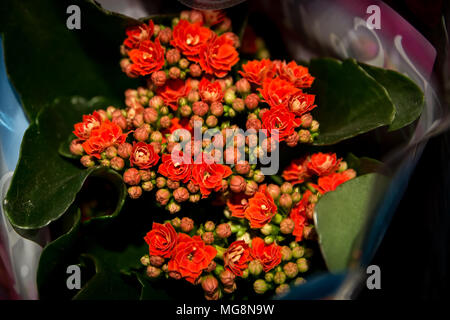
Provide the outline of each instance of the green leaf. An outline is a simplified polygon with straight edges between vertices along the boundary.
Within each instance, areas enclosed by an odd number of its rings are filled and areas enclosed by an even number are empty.
[[[314,143],[316,145],[329,145],[392,123],[395,115],[395,108],[387,93],[386,89],[382,86],[353,60],[346,60],[342,62],[332,59],[312,59],[310,65],[310,72],[316,79],[310,91],[316,95],[318,107],[313,111],[315,119],[320,122],[320,133]]]
[[[59,146],[67,137],[73,129],[73,124],[80,120],[83,114],[89,113],[101,106],[109,105],[107,100],[98,97],[88,101],[79,97],[74,97],[70,99],[58,99],[52,104],[43,110],[38,117],[36,122],[31,124],[25,133],[22,143],[19,160],[6,197],[4,208],[10,221],[15,228],[22,229],[38,229],[45,226],[62,216],[74,201],[77,194],[85,181],[90,175],[103,176],[113,183],[119,192],[117,207],[115,214],[120,210],[126,195],[126,190],[120,175],[109,169],[102,167],[83,168],[78,161],[70,161],[61,157],[58,153]]]
[[[101,9],[93,0],[44,0],[38,1],[26,0],[22,1],[4,0],[0,2],[0,32],[3,36],[7,73],[23,104],[26,114],[32,121],[49,101],[57,97],[78,95],[90,98],[99,95],[108,96],[115,104],[123,101],[123,91],[130,87],[137,87],[138,80],[128,78],[122,72],[119,65],[120,57],[119,47],[124,39],[126,26],[140,23],[136,20]],[[69,30],[66,25],[66,20],[70,15],[65,12],[70,5],[78,5],[81,12],[81,30]]]
[[[393,131],[399,129],[411,123],[419,117],[422,112],[424,105],[424,95],[420,88],[409,78],[395,71],[371,66],[364,64],[360,64],[363,69],[380,83],[387,90],[396,110],[395,118],[388,130]]]
[[[336,190],[325,194],[318,202],[315,209],[315,223],[319,239],[320,248],[328,269],[332,272],[339,272],[346,269],[352,259],[353,248],[355,243],[364,230],[374,201],[379,195],[383,193],[388,182],[387,177],[374,173],[370,173],[358,177],[344,183],[336,188]]]
[[[358,176],[363,175],[369,173],[373,173],[378,172],[381,168],[383,164],[382,162],[372,158],[364,157],[359,158],[354,155],[355,154],[350,153],[345,157],[345,161],[347,162],[348,167],[353,169],[356,171]]]

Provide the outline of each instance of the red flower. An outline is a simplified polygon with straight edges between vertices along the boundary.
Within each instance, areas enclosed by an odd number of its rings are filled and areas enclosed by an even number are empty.
[[[100,127],[102,120],[101,122],[101,117],[99,113],[95,111],[94,111],[92,115],[83,115],[83,121],[74,125],[74,129],[73,133],[81,140],[85,140],[89,138],[92,130],[97,128]]]
[[[212,158],[207,156],[206,154],[203,154],[203,160],[201,164],[194,163],[192,171],[192,181],[200,187],[200,191],[202,194],[202,198],[206,198],[212,191],[219,191],[222,187],[222,180],[228,177],[233,173],[229,166],[214,163]]]
[[[249,220],[250,226],[252,228],[262,228],[266,224],[270,222],[272,218],[277,212],[277,208],[274,201],[272,197],[266,190],[266,185],[262,185],[259,191],[255,193],[253,197],[249,199],[249,205],[244,214],[245,218]]]
[[[334,172],[338,170],[341,159],[337,159],[336,154],[334,153],[325,153],[319,152],[311,156],[310,160],[307,164],[308,169],[314,174],[318,176],[324,176]]]
[[[278,130],[278,141],[283,141],[289,136],[293,134],[295,130],[300,124],[300,119],[296,118],[294,113],[290,112],[287,108],[283,106],[272,108],[264,113],[262,116],[262,128],[267,130],[272,137],[274,134],[274,130]]]
[[[195,281],[208,266],[215,257],[217,253],[216,249],[212,246],[206,245],[198,235],[191,237],[181,232],[178,236],[177,244],[173,251],[171,259],[168,264],[168,270],[180,273],[183,278],[192,283],[195,283]]]
[[[137,76],[141,75],[142,76],[148,75],[154,72],[159,70],[163,67],[164,63],[164,50],[160,44],[159,37],[153,42],[149,40],[145,40],[141,42],[138,49],[133,49],[129,52],[129,56],[132,63],[130,66],[130,72]]]
[[[198,87],[199,93],[203,101],[210,104],[214,102],[221,102],[223,98],[224,94],[221,87],[220,83],[216,81],[217,82],[210,82],[207,78],[203,78],[200,82]]]
[[[148,169],[153,166],[157,164],[160,158],[158,154],[154,150],[153,146],[144,142],[137,142],[139,143],[134,142],[132,151],[130,157],[130,165],[139,167],[141,169]]]
[[[348,170],[338,173],[333,173],[326,176],[323,176],[318,179],[318,185],[312,185],[322,194],[326,193],[330,191],[334,191],[338,186],[347,181],[355,177],[355,173],[353,169],[348,169]]]
[[[289,104],[290,111],[294,112],[297,116],[300,116],[314,109],[314,108],[318,106],[314,104],[315,99],[315,95],[308,94],[304,93],[300,90],[299,90],[294,94],[292,95],[290,99]]]
[[[208,41],[211,37],[213,33],[210,29],[202,26],[201,22],[195,23],[190,23],[185,20],[180,20],[178,24],[174,27],[173,32],[173,39],[171,40],[171,44],[182,52],[189,60],[197,62],[199,61],[199,56],[201,49]]]
[[[297,92],[297,90],[291,82],[277,78],[274,79],[266,78],[263,83],[263,87],[258,89],[261,93],[266,103],[267,103],[273,108],[280,106],[288,107],[288,103],[291,98],[293,94]]]
[[[184,81],[180,79],[173,80],[175,79],[171,79],[166,81],[162,87],[158,87],[157,94],[162,97],[166,105],[169,105],[175,112],[178,108],[178,99],[186,96],[190,90],[190,80]]]
[[[86,153],[99,159],[100,159],[100,155],[104,150],[110,146],[114,145],[118,145],[124,143],[127,135],[122,133],[122,129],[116,124],[109,121],[110,120],[106,120],[97,128],[92,130],[89,139],[85,141],[82,145],[83,148]]]
[[[230,271],[237,276],[242,276],[243,272],[248,266],[248,262],[251,261],[250,249],[248,245],[242,240],[236,241],[230,244],[229,248],[227,249],[223,255],[224,267]]]
[[[173,181],[181,181],[186,184],[190,179],[192,174],[192,164],[185,161],[183,161],[183,155],[181,152],[179,161],[173,162],[172,155],[164,154],[162,156],[162,162],[158,168],[158,172],[167,178]]]
[[[249,205],[248,198],[250,198],[244,194],[246,193],[233,193],[231,197],[227,199],[227,205],[232,214],[233,217],[240,218],[244,218],[245,216],[245,211],[248,207]]]
[[[315,78],[310,75],[308,68],[297,64],[295,61],[292,61],[286,65],[284,62],[279,69],[279,74],[280,78],[286,80],[290,82],[298,88],[307,88],[311,86]]]
[[[303,237],[303,230],[307,222],[307,215],[306,211],[308,206],[315,205],[309,202],[309,198],[312,196],[312,192],[308,189],[303,195],[301,200],[294,206],[290,213],[290,217],[294,222],[294,230],[292,234],[296,237],[295,241],[301,241]]]
[[[281,251],[281,247],[274,243],[270,244],[271,245],[266,245],[263,239],[257,237],[252,239],[252,243],[251,256],[255,259],[260,261],[263,267],[264,272],[267,272],[279,265],[281,261],[282,255]]]
[[[147,233],[144,239],[149,246],[149,255],[160,256],[164,258],[170,258],[172,254],[172,251],[176,245],[177,241],[177,234],[171,223],[161,224],[154,222],[152,226],[152,230]]]
[[[124,46],[129,49],[138,49],[141,42],[145,40],[150,40],[153,35],[154,29],[154,24],[152,20],[150,20],[148,24],[149,25],[143,24],[127,28],[126,33],[127,37],[124,41]]]
[[[217,36],[215,35],[208,41],[206,45],[202,47],[200,54],[200,65],[205,72],[209,74],[212,74],[219,78],[224,78],[231,69],[239,60],[239,55],[234,46],[234,42],[228,37],[223,35],[221,36]]]
[[[261,85],[266,78],[272,67],[272,62],[268,59],[263,59],[261,60],[255,60],[249,61],[245,64],[242,65],[243,71],[239,71],[239,75],[240,74],[249,81],[257,85]]]
[[[282,176],[284,180],[289,182],[293,184],[293,185],[297,184],[302,183],[306,180],[304,179],[309,177],[309,176],[307,168],[307,164],[308,160],[305,158],[301,158],[303,159],[297,159],[292,161],[290,165],[283,171]]]

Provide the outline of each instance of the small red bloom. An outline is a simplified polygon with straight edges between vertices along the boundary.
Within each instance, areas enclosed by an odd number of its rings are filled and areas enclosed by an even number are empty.
[[[162,97],[166,105],[170,106],[172,110],[176,111],[178,108],[178,100],[179,98],[187,96],[190,90],[190,80],[185,81],[178,79],[175,80],[171,79],[165,82],[165,84],[157,89],[157,94]]]
[[[199,62],[199,56],[201,49],[208,41],[211,37],[213,33],[209,28],[203,27],[201,22],[194,23],[190,23],[185,20],[180,20],[178,24],[174,27],[173,32],[173,39],[171,40],[171,44],[178,49],[190,60],[195,62]]]
[[[222,90],[221,86],[219,82],[210,82],[208,79],[204,78],[200,81],[198,90],[202,100],[203,101],[210,104],[214,102],[221,102],[223,98],[224,94]]]
[[[266,103],[267,103],[273,108],[280,106],[288,107],[288,104],[293,94],[297,92],[296,87],[290,82],[279,78],[269,79],[271,78],[266,78],[263,83],[262,89],[260,88],[258,89],[261,93]]]
[[[249,199],[249,204],[244,214],[245,218],[249,220],[250,226],[252,228],[262,228],[266,224],[270,222],[272,218],[277,212],[277,207],[272,197],[266,189],[266,185],[262,185],[259,191],[255,193],[253,197]]]
[[[245,216],[245,212],[249,205],[248,199],[249,197],[245,195],[246,194],[242,192],[237,194],[233,193],[231,197],[227,199],[227,205],[232,214],[233,217],[242,218],[246,217]]]
[[[296,93],[291,96],[289,103],[289,107],[290,111],[294,112],[297,116],[300,116],[314,109],[314,108],[318,106],[314,104],[315,99],[315,95],[308,94],[304,93],[300,90],[299,89]]]
[[[160,256],[164,258],[170,258],[173,250],[177,243],[177,234],[171,223],[161,224],[154,222],[152,226],[152,230],[147,233],[144,239],[149,246],[149,255]]]
[[[303,195],[301,200],[297,203],[291,211],[289,216],[294,222],[294,230],[292,234],[296,237],[295,241],[301,241],[303,238],[303,230],[307,222],[307,207],[315,204],[309,203],[309,199],[312,195],[312,192],[308,189]]]
[[[150,40],[153,35],[154,29],[154,24],[152,20],[150,20],[148,24],[149,25],[143,24],[127,28],[126,33],[127,37],[124,41],[124,46],[129,49],[138,49],[141,42],[145,40]]]
[[[268,75],[272,67],[272,62],[268,59],[264,59],[260,60],[255,60],[249,61],[245,64],[242,65],[243,71],[238,71],[242,76],[249,81],[257,85],[262,85],[262,84]]]
[[[301,158],[303,159],[297,159],[292,161],[290,165],[283,171],[282,176],[284,180],[293,184],[293,185],[297,184],[302,183],[306,180],[305,179],[309,177],[309,174],[307,168],[307,164],[308,160],[305,158]]]
[[[281,79],[284,79],[290,82],[298,88],[310,88],[315,78],[310,75],[308,68],[297,64],[295,61],[292,61],[286,65],[284,62],[279,69],[279,75]]]
[[[155,166],[158,162],[160,158],[158,154],[154,150],[153,146],[144,142],[137,142],[139,143],[134,142],[132,151],[130,157],[130,165],[139,167],[141,169],[148,169],[151,167]]]
[[[216,77],[221,78],[225,77],[231,69],[239,60],[239,55],[234,46],[234,42],[228,37],[223,35],[219,36],[215,35],[202,47],[200,54],[200,60],[199,62],[202,68],[206,73],[215,75]]]
[[[230,244],[229,248],[225,252],[223,255],[224,267],[230,271],[237,276],[242,276],[243,272],[248,266],[248,262],[252,260],[250,253],[250,249],[248,245],[242,240],[236,241]]]
[[[172,155],[164,154],[162,156],[162,162],[158,168],[158,172],[167,178],[173,181],[181,181],[186,184],[190,179],[192,174],[192,164],[185,161],[183,161],[184,155],[180,153],[179,161],[173,161]]]
[[[279,265],[281,261],[282,255],[281,251],[281,247],[274,243],[270,244],[271,245],[266,245],[263,239],[257,237],[252,239],[252,243],[251,256],[255,259],[260,261],[263,267],[264,272],[267,272]]]
[[[330,191],[334,191],[338,186],[354,177],[354,174],[349,174],[348,171],[350,170],[354,173],[355,172],[351,169],[350,169],[343,172],[337,173],[333,173],[326,176],[323,176],[318,179],[318,185],[314,185],[318,190],[321,194],[322,194],[326,193]]]
[[[106,120],[97,128],[92,130],[90,137],[82,145],[84,150],[87,154],[95,157],[100,159],[100,154],[107,148],[113,145],[118,145],[124,143],[127,135],[122,133],[122,129],[116,124],[109,121],[110,120]]]
[[[83,121],[74,125],[74,130],[73,132],[79,139],[84,140],[88,139],[90,135],[92,130],[97,128],[100,127],[102,121],[101,118],[100,114],[98,112],[94,111],[92,115],[83,115]]]
[[[203,153],[202,163],[194,163],[192,171],[192,181],[200,187],[200,191],[202,194],[202,198],[207,198],[212,191],[219,191],[222,187],[222,180],[228,177],[233,173],[230,167],[226,165],[218,164],[214,163],[212,158]]]
[[[217,253],[216,249],[212,246],[206,245],[198,235],[191,237],[183,233],[178,234],[177,244],[173,251],[172,257],[168,264],[168,270],[180,273],[183,278],[192,283],[196,281],[203,271],[208,268],[209,264],[213,261]]]
[[[153,42],[149,40],[145,40],[141,42],[138,49],[133,49],[129,52],[129,56],[132,63],[130,66],[130,72],[137,76],[143,76],[148,75],[154,72],[159,70],[163,67],[164,63],[164,50],[160,44],[159,37]]]
[[[293,134],[295,129],[301,124],[299,119],[294,116],[296,115],[283,106],[278,107],[272,108],[263,113],[262,118],[262,128],[267,130],[270,135],[274,137],[274,130],[278,130],[278,141],[284,141],[288,137]]]
[[[336,153],[325,153],[319,152],[311,156],[310,161],[306,164],[310,172],[318,176],[324,176],[334,172],[338,170],[341,159],[337,159]]]

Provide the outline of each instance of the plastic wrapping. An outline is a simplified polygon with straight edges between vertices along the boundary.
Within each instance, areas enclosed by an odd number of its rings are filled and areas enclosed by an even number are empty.
[[[370,218],[363,237],[355,244],[354,251],[356,253],[354,267],[341,274],[324,274],[313,277],[307,283],[292,290],[286,298],[293,299],[312,299],[329,297],[342,298],[352,298],[361,286],[366,266],[370,263],[395,211],[396,206],[406,186],[428,138],[448,128],[449,124],[446,112],[440,104],[432,85],[431,76],[436,57],[436,51],[430,43],[404,19],[381,1],[321,0],[310,1],[294,0],[273,1],[265,0],[259,2],[259,9],[277,28],[275,32],[281,36],[286,50],[292,58],[303,61],[319,56],[332,56],[340,58],[354,58],[359,61],[381,67],[393,69],[405,74],[417,83],[425,93],[425,107],[419,120],[412,125],[397,132],[391,140],[385,141],[386,145],[383,160],[386,173],[390,176],[391,182],[386,192],[380,192],[374,195]],[[4,196],[18,157],[20,141],[28,123],[21,109],[20,104],[11,86],[7,81],[3,58],[0,64],[0,129],[1,139],[0,150],[1,196]],[[3,240],[0,245],[0,258],[8,267],[8,276],[15,282],[14,289],[19,297],[29,299],[37,298],[37,293],[33,278],[35,274],[41,248],[34,243],[23,238],[16,234],[9,225],[2,212],[0,223],[0,236]],[[120,12],[137,18],[152,14],[141,1],[112,1],[104,0],[99,2],[107,9]],[[224,9],[243,2],[242,0],[180,0],[180,2],[190,7],[201,9]],[[366,22],[369,16],[367,8],[374,5],[379,7],[382,15],[381,29],[369,29]],[[44,234],[43,242],[47,241]]]

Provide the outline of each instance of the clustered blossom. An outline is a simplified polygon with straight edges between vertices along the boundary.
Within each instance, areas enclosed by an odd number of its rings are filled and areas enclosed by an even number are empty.
[[[86,168],[97,165],[109,167],[121,173],[130,198],[135,199],[152,192],[157,203],[171,214],[178,214],[185,205],[210,197],[214,205],[225,207],[224,216],[219,220],[200,223],[192,217],[174,218],[163,223],[155,222],[145,237],[150,252],[141,259],[149,278],[165,277],[178,280],[183,279],[195,285],[201,285],[206,299],[213,300],[234,292],[240,279],[252,278],[254,291],[259,294],[270,292],[283,293],[292,284],[304,283],[304,279],[296,275],[308,271],[311,252],[303,241],[315,239],[312,217],[315,204],[322,195],[355,176],[355,170],[346,168],[346,163],[333,154],[315,153],[293,161],[282,173],[283,185],[268,184],[257,160],[279,148],[279,141],[290,147],[313,142],[318,133],[319,124],[310,113],[316,107],[315,96],[306,92],[314,80],[307,68],[296,63],[266,59],[245,61],[237,77],[231,76],[230,71],[239,61],[240,40],[231,30],[231,20],[221,11],[193,11],[183,11],[171,26],[155,25],[153,21],[129,28],[121,47],[122,59],[119,65],[128,77],[144,79],[145,85],[125,91],[125,108],[109,106],[84,116],[74,127],[75,136],[70,145],[70,150]],[[214,128],[216,135],[197,141],[193,139],[193,133],[199,123],[201,132]],[[262,137],[256,134],[242,135],[240,129],[257,131],[263,128],[267,133]],[[246,123],[241,129],[237,123]],[[186,147],[181,150],[180,141]]]

